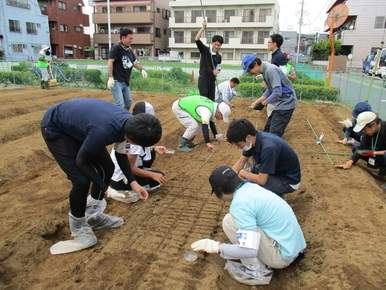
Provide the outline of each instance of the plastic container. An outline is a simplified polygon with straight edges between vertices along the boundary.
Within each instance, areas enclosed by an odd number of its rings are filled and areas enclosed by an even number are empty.
[[[216,140],[219,140],[224,138],[223,135],[224,134],[216,134]]]
[[[197,257],[197,253],[193,252],[188,252],[184,254],[184,256],[185,260],[191,262],[196,261],[198,256]]]

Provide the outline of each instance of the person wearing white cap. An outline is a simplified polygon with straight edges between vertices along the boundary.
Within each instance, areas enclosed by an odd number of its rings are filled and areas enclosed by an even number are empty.
[[[164,146],[160,146],[142,147],[144,146],[130,144],[129,151],[127,155],[130,162],[131,169],[138,184],[146,188],[148,192],[152,191],[165,184],[166,180],[164,173],[160,171],[151,169],[152,165],[156,158],[156,153],[163,155],[167,150]],[[119,165],[115,156],[115,149],[113,148],[111,152],[111,157],[115,166],[114,173],[111,179],[110,186],[117,191],[131,191],[129,196],[124,198],[116,198],[112,197],[113,199],[127,203],[134,202],[140,199],[137,197],[133,199],[133,196],[138,196],[132,190],[130,183],[128,183],[126,178]],[[133,115],[144,113],[155,115],[154,108],[150,103],[143,101],[136,103],[133,109]]]
[[[50,61],[47,56],[48,51],[50,47],[44,44],[43,44],[41,49],[39,52],[39,56],[37,66],[40,70],[42,75],[41,86],[42,89],[51,89],[51,88],[48,81],[49,79],[48,66],[49,68]]]
[[[275,65],[267,63],[262,63],[261,59],[252,54],[247,54],[242,61],[243,75],[247,73],[255,76],[262,74],[264,82],[265,82],[267,87],[262,96],[252,103],[252,107],[257,110],[261,110],[270,103],[274,105],[274,108],[266,123],[263,131],[273,133],[281,138],[292,116],[294,110],[298,104],[296,93],[290,81],[283,71]]]
[[[215,124],[216,120],[222,120],[227,123],[229,120],[229,116],[231,113],[230,107],[224,102],[216,103],[206,97],[200,96],[189,96],[180,98],[173,103],[172,108],[173,112],[181,123],[186,129],[183,135],[179,137],[178,151],[183,152],[190,152],[194,150],[193,147],[201,143],[193,143],[192,141],[197,134],[202,130],[205,142],[209,150],[215,153],[215,146],[210,142],[209,131],[209,126],[216,139],[217,131]]]
[[[356,132],[363,132],[363,137],[361,142],[350,159],[344,164],[334,166],[337,168],[350,169],[360,158],[367,162],[369,167],[379,169],[379,171],[371,174],[374,178],[381,179],[386,176],[386,121],[382,121],[375,112],[363,112],[358,115],[356,126],[352,129]],[[386,190],[386,183],[380,186],[384,190]]]

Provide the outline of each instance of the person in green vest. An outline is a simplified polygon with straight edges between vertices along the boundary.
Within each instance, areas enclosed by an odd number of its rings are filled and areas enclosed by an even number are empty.
[[[189,96],[180,98],[173,103],[172,108],[173,112],[181,123],[186,129],[183,135],[179,137],[178,151],[183,152],[190,152],[194,150],[193,147],[201,143],[194,143],[193,140],[196,135],[202,130],[205,142],[209,150],[215,153],[215,146],[210,142],[209,131],[209,126],[216,139],[217,131],[215,124],[216,120],[222,120],[227,123],[229,120],[229,116],[231,113],[230,107],[224,102],[216,103],[206,97],[200,96]]]
[[[47,56],[50,47],[44,44],[43,43],[42,48],[39,53],[39,56],[37,66],[38,66],[40,70],[42,75],[41,86],[42,89],[51,89],[50,85],[49,84],[49,76],[48,69],[50,62],[50,61]]]

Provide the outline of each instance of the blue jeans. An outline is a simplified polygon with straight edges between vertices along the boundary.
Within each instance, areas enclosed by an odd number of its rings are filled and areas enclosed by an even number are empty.
[[[117,106],[125,108],[126,110],[130,110],[130,108],[133,102],[133,100],[131,96],[131,91],[129,86],[124,82],[118,82],[116,81],[113,88],[111,90],[115,103]]]

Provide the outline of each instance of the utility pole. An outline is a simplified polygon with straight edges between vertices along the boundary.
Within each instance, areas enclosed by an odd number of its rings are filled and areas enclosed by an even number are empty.
[[[298,63],[299,55],[300,51],[299,53],[300,46],[301,34],[301,30],[303,22],[303,12],[304,0],[302,0],[301,9],[300,17],[299,22],[299,32],[298,39],[297,50],[296,63]]]

